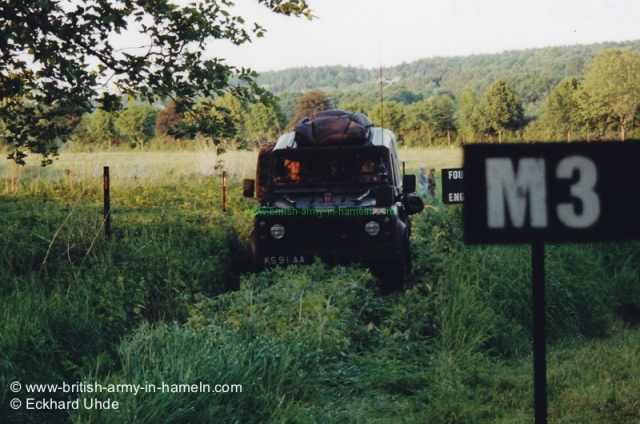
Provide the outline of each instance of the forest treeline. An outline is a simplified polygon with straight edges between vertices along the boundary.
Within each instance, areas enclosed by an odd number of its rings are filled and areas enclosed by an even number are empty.
[[[598,140],[621,140],[640,137],[638,106],[640,102],[640,40],[631,42],[557,47],[462,57],[425,59],[388,68],[376,70],[348,67],[299,68],[264,73],[258,77],[258,83],[278,95],[276,102],[270,105],[246,103],[230,95],[200,101],[200,108],[207,110],[211,122],[198,122],[199,126],[216,125],[220,128],[220,138],[213,143],[221,148],[254,147],[265,141],[275,139],[304,116],[320,110],[335,108],[369,115],[375,124],[389,128],[395,132],[401,143],[411,146],[458,145],[463,143]],[[181,133],[182,123],[194,118],[176,113],[176,103],[172,100],[165,104],[131,103],[120,113],[97,111],[79,120],[70,141],[71,145],[83,148],[112,147],[118,145],[145,148],[189,148],[194,134]]]
[[[497,54],[484,54],[459,57],[439,57],[424,59],[391,67],[382,67],[382,74],[387,79],[402,78],[405,85],[412,91],[429,98],[442,90],[451,92],[457,96],[468,86],[479,92],[484,92],[494,81],[501,79],[512,85],[522,97],[525,104],[538,102],[550,93],[550,88],[564,78],[573,76],[579,78],[584,76],[586,68],[600,51],[607,49],[615,49],[629,46],[640,50],[640,40],[620,43],[609,42],[585,45],[564,46],[522,50],[507,51]],[[380,77],[380,69],[371,69],[337,66],[307,67],[261,73],[257,79],[258,83],[278,95],[287,92],[296,92],[315,89],[326,91],[359,88],[373,88]]]

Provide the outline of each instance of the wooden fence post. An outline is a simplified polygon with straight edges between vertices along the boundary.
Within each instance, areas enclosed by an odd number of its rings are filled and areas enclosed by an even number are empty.
[[[223,199],[223,212],[227,212],[227,178],[226,171],[223,171],[222,175],[222,179]]]
[[[103,188],[104,186],[104,232],[105,238],[110,238],[110,214],[111,210],[110,205],[110,191],[109,170],[109,166],[104,166],[104,175],[103,179],[104,183]]]

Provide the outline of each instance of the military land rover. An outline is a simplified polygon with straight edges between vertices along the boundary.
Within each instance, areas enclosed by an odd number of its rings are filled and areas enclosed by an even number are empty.
[[[283,134],[277,142],[263,145],[259,154],[256,180],[244,180],[244,196],[257,199],[261,203],[254,216],[254,226],[250,236],[254,269],[259,270],[266,267],[313,263],[315,255],[328,262],[360,262],[370,267],[373,273],[381,279],[385,290],[396,290],[402,288],[407,273],[411,272],[410,236],[411,232],[411,215],[420,212],[424,207],[422,200],[414,194],[416,184],[414,175],[402,175],[395,137],[388,129],[374,127],[366,116],[339,111],[322,111],[302,120],[296,126],[295,131]]]

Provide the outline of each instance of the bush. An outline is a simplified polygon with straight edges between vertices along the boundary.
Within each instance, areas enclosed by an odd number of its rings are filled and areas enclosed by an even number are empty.
[[[325,385],[333,386],[332,378],[337,377],[326,369],[354,350],[371,349],[373,345],[366,322],[367,310],[375,301],[370,288],[372,276],[359,268],[341,268],[331,269],[318,263],[304,268],[278,269],[243,278],[240,291],[218,296],[212,299],[203,298],[192,310],[188,323],[184,326],[160,324],[154,327],[145,325],[123,343],[120,349],[122,371],[109,379],[107,384],[131,382],[149,382],[159,386],[163,384],[242,384],[242,393],[213,394],[209,393],[148,393],[134,397],[127,393],[118,397],[124,407],[116,411],[81,411],[73,418],[79,422],[93,421],[106,422],[165,422],[186,421],[251,422],[280,421],[296,416],[296,422],[324,422],[317,413],[310,414],[317,395]]]

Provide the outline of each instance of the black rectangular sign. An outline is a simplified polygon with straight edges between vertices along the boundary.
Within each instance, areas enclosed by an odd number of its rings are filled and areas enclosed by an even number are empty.
[[[616,241],[640,239],[640,141],[620,142],[505,144],[500,145],[488,144],[466,145],[464,149],[464,191],[465,195],[463,212],[464,238],[466,243],[511,243]]]
[[[454,204],[463,203],[464,199],[463,184],[463,168],[457,168],[455,169],[442,169],[442,179],[441,177],[442,185],[442,200],[444,204]]]

